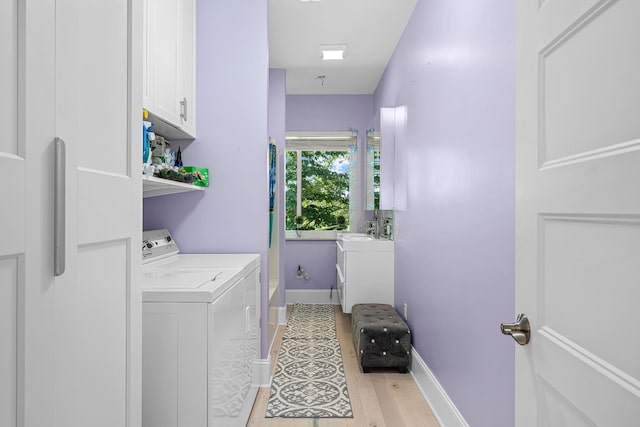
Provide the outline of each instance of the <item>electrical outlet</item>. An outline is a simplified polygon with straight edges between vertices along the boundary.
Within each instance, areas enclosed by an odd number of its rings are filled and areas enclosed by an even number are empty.
[[[408,307],[407,303],[404,303],[403,309],[404,319],[407,320],[408,320],[408,316],[407,311],[408,311]]]

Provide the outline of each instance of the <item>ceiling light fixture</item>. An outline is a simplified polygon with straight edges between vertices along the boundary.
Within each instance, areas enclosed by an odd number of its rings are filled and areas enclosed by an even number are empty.
[[[342,60],[345,58],[347,45],[321,45],[321,56],[323,60]]]

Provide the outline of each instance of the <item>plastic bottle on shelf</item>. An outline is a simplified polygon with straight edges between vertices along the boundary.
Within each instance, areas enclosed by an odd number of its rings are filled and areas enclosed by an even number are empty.
[[[183,163],[181,155],[181,150],[179,146],[176,154],[175,165],[177,167],[182,167],[183,165]]]

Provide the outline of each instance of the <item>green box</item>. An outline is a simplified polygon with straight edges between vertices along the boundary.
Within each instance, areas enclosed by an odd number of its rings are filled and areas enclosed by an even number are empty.
[[[204,187],[209,187],[209,175],[208,168],[203,168],[192,166],[184,166],[183,168],[185,172],[191,173],[196,172],[200,173],[203,179],[196,179],[193,181],[193,185]]]

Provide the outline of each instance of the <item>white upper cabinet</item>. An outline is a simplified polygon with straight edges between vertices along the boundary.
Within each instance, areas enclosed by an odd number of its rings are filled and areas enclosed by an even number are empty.
[[[144,0],[143,40],[143,105],[151,114],[150,119],[154,124],[154,131],[170,139],[192,139],[196,137],[195,88],[195,0]]]

